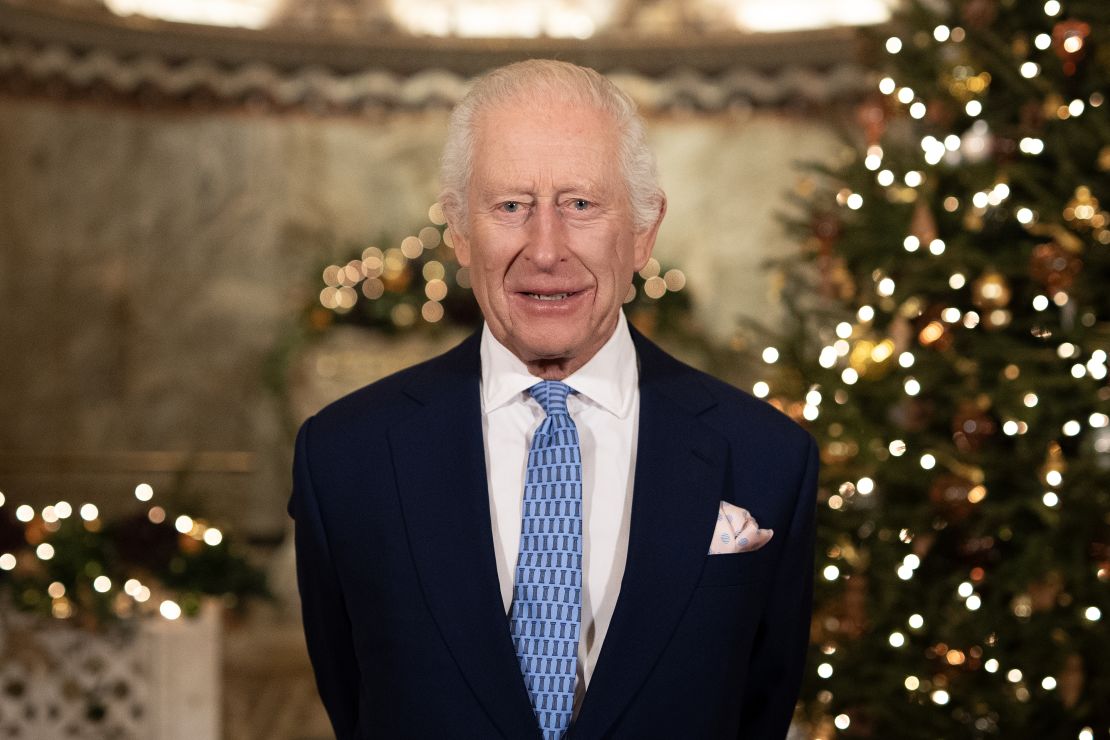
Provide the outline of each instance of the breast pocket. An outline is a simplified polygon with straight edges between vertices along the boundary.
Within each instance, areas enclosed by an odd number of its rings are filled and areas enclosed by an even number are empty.
[[[776,555],[778,549],[773,542],[753,552],[711,555],[707,555],[700,579],[697,584],[698,588],[730,586],[731,585],[756,583],[768,580],[772,577],[775,564],[778,562]]]

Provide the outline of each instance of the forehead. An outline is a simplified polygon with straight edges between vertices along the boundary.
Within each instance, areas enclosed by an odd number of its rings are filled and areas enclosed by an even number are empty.
[[[523,178],[586,181],[597,184],[607,184],[619,177],[618,132],[612,114],[581,103],[556,101],[552,102],[520,100],[500,105],[484,112],[477,120],[473,152],[474,175],[485,184],[492,185],[500,181]]]

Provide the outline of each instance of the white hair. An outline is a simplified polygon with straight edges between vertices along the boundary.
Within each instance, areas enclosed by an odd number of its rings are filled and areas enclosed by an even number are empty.
[[[537,59],[515,63],[495,69],[479,79],[451,113],[441,166],[442,189],[439,200],[445,213],[452,222],[466,228],[467,190],[473,170],[473,149],[476,130],[483,113],[510,102],[527,101],[542,105],[553,100],[578,104],[610,114],[618,133],[618,158],[631,209],[634,228],[641,232],[656,223],[664,194],[658,184],[654,156],[648,147],[644,122],[631,98],[605,77],[592,69],[554,60]]]

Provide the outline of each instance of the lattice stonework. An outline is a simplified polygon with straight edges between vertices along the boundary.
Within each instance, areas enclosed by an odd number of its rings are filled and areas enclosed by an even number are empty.
[[[0,737],[27,740],[64,740],[70,738],[94,740],[203,740],[219,737],[220,619],[218,608],[207,608],[196,618],[171,622],[157,618],[130,624],[107,633],[94,633],[0,608]]]

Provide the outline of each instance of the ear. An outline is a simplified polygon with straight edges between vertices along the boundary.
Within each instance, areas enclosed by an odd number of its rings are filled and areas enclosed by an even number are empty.
[[[634,235],[634,267],[636,272],[640,271],[646,265],[652,254],[658,231],[667,209],[667,202],[665,194],[660,193],[659,211],[654,221],[648,228]]]
[[[444,202],[442,206],[447,222],[447,227],[450,232],[452,245],[459,263],[462,267],[471,267],[471,253],[469,240],[460,224],[457,207],[450,203]]]

